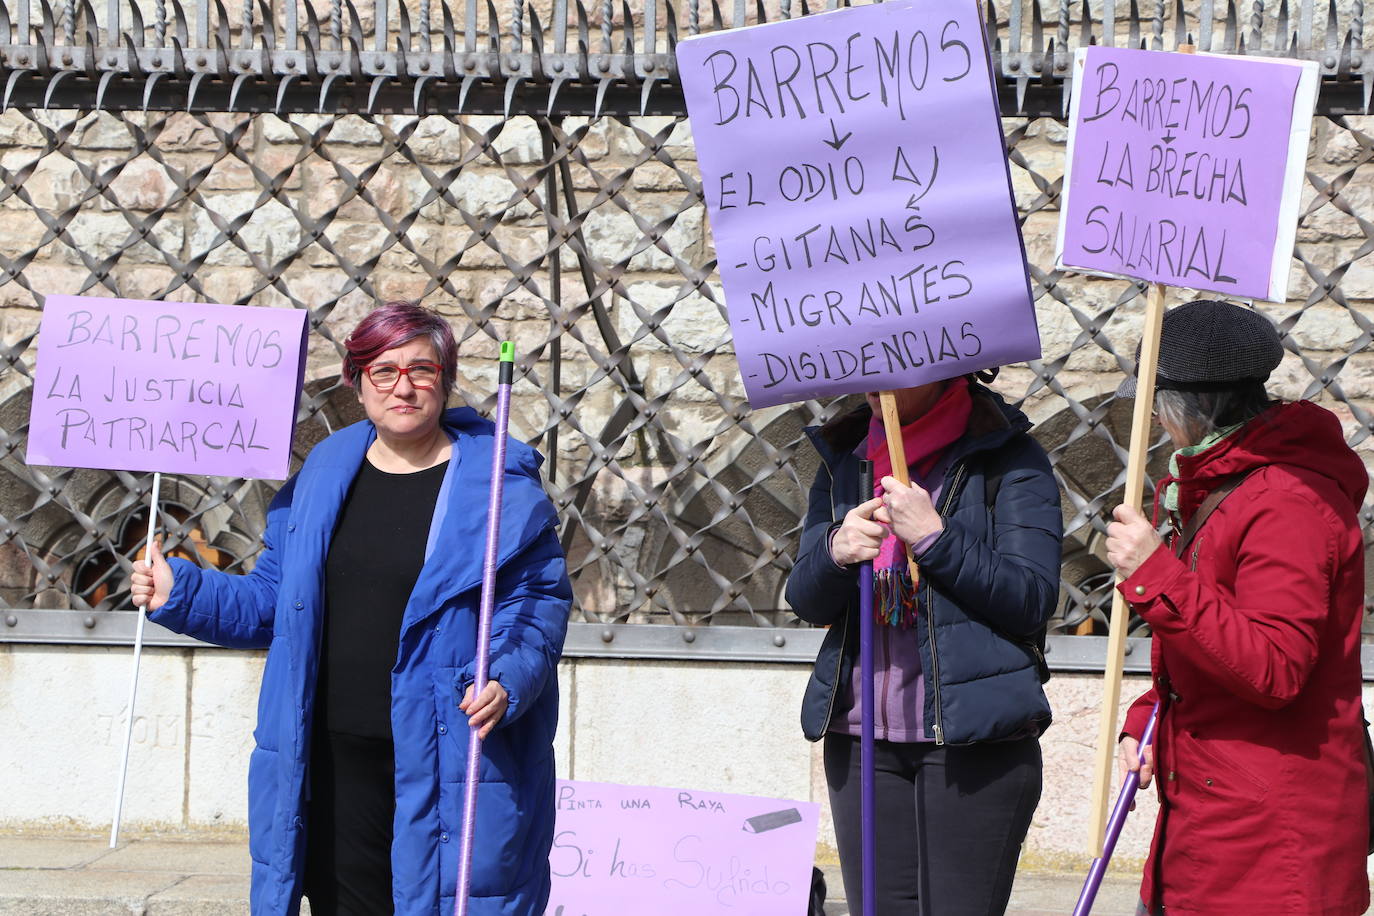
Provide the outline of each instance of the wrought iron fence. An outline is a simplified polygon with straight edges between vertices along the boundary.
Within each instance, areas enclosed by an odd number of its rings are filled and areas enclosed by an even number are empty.
[[[577,594],[575,640],[621,646],[634,628],[666,655],[697,644],[728,655],[731,647],[700,624],[753,627],[747,657],[774,657],[796,645],[781,595],[815,461],[801,432],[844,406],[817,402],[751,412],[737,379],[692,144],[674,74],[673,46],[681,34],[814,12],[803,2],[620,6],[516,3],[499,14],[489,3],[243,4],[90,3],[7,0],[0,18],[0,71],[7,110],[0,118],[0,317],[4,348],[0,366],[0,639],[124,639],[125,572],[146,527],[147,478],[137,475],[27,466],[22,462],[39,307],[50,292],[296,307],[310,311],[309,383],[299,414],[297,454],[360,412],[337,378],[338,341],[375,302],[418,297],[451,317],[462,341],[461,398],[483,410],[492,406],[494,340],[513,336],[521,356],[513,429],[542,448]],[[1062,274],[1050,266],[1062,170],[1066,60],[1075,43],[1196,43],[1201,49],[1288,54],[1318,59],[1325,74],[1287,306],[1271,307],[1291,354],[1275,379],[1281,395],[1319,398],[1343,417],[1352,445],[1369,449],[1374,375],[1368,300],[1374,299],[1374,185],[1368,179],[1374,143],[1363,115],[1371,84],[1363,53],[1363,5],[1241,10],[1204,1],[1151,12],[1061,3],[1046,17],[1038,4],[1018,0],[986,10],[1002,84],[1004,126],[1046,352],[1043,360],[1005,370],[997,386],[1031,414],[1063,485],[1067,539],[1058,633],[1102,633],[1109,578],[1100,543],[1106,514],[1121,496],[1128,407],[1109,396],[1132,354],[1144,296],[1136,284]],[[158,522],[183,555],[230,570],[251,564],[271,486],[257,481],[185,478],[172,485]],[[655,621],[679,628],[623,627]]]

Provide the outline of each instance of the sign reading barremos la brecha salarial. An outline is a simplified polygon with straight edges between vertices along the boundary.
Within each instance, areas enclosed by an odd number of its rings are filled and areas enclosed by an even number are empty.
[[[1284,301],[1296,232],[1297,212],[1317,84],[1316,62],[1091,47],[1077,52],[1063,208],[1058,243],[1058,265],[1239,297]]]
[[[754,407],[820,396],[916,385],[995,365],[1038,357],[1040,349],[991,73],[976,0],[897,0],[693,38],[679,43],[677,52],[741,375]]]

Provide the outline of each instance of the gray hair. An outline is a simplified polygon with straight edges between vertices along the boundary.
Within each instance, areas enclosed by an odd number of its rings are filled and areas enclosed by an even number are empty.
[[[1265,411],[1272,402],[1261,381],[1247,380],[1226,387],[1204,391],[1160,389],[1155,392],[1154,409],[1162,423],[1185,433],[1188,441],[1175,444],[1182,446],[1196,444],[1218,430],[1246,422]]]

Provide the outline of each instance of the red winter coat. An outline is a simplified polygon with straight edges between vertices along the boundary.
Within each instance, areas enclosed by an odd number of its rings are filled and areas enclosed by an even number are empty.
[[[1157,730],[1155,784],[1162,804],[1142,887],[1142,899],[1173,914],[1276,916],[1361,914],[1370,901],[1365,865],[1368,832],[1361,710],[1360,623],[1364,595],[1363,544],[1356,516],[1369,481],[1364,465],[1346,444],[1335,415],[1307,401],[1276,406],[1200,456],[1179,459],[1179,510],[1185,525],[1220,479],[1257,468],[1210,516],[1182,561],[1162,546],[1120,587],[1134,609],[1152,626],[1154,686],[1129,711],[1123,732],[1139,739],[1156,698],[1163,695],[1165,712]]]

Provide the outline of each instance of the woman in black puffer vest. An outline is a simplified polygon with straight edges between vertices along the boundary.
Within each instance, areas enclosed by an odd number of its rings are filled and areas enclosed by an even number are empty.
[[[857,914],[862,897],[860,851],[858,656],[858,563],[875,561],[875,764],[878,819],[877,912],[866,916],[983,916],[1005,912],[1019,851],[1041,792],[1041,759],[1038,739],[1052,719],[1044,689],[1043,631],[1057,599],[1062,528],[1059,494],[1047,457],[1029,433],[1029,420],[988,389],[965,377],[896,393],[912,487],[901,486],[892,475],[874,394],[867,405],[808,433],[823,461],[811,490],[798,558],[787,583],[787,599],[800,619],[829,627],[804,699],[801,724],[808,740],[825,740],[825,765],[849,907]],[[874,499],[857,499],[859,461],[866,457],[876,463]],[[914,589],[904,557],[906,543],[919,562],[919,581]]]

